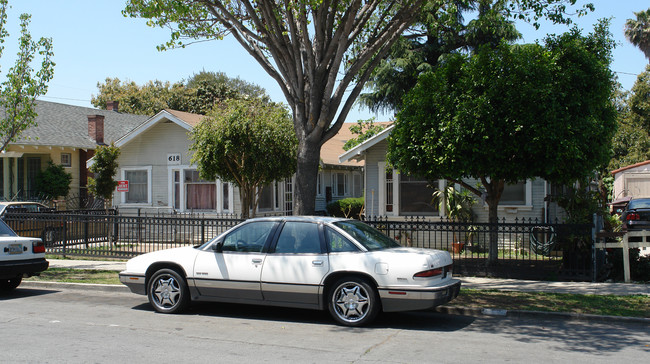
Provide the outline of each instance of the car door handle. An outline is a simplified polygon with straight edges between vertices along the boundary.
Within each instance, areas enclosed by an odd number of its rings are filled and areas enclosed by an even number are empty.
[[[312,260],[312,265],[317,266],[321,266],[323,265],[323,261],[321,260],[314,260],[313,262]]]
[[[262,263],[262,259],[252,259],[252,263],[255,264],[260,264]]]

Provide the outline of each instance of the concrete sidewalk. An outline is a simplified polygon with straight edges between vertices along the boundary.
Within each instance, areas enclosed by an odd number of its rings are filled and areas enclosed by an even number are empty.
[[[603,295],[650,295],[650,285],[646,284],[616,283],[567,282],[532,281],[526,280],[502,279],[498,279],[474,277],[457,277],[461,279],[463,288],[476,289],[490,289],[508,291],[563,293]],[[80,269],[125,271],[126,262],[118,261],[63,260],[58,260],[50,259],[50,268],[65,268]]]

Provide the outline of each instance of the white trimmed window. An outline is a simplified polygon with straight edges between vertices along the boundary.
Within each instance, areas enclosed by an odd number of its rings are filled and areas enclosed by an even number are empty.
[[[346,196],[349,194],[348,189],[348,174],[340,172],[338,173],[333,173],[332,178],[333,196],[340,197]]]
[[[71,153],[61,153],[61,165],[64,167],[71,167],[72,163],[72,157]]]
[[[128,192],[122,193],[122,202],[126,204],[144,204],[151,205],[151,176],[152,166],[147,167],[134,167],[122,169],[122,179],[128,181],[129,188]]]
[[[415,176],[409,176],[404,174],[400,174],[399,179],[399,213],[404,216],[409,215],[425,216],[434,215],[438,215],[439,211],[439,203],[433,200],[433,193],[439,189],[439,180],[432,184],[422,178]]]
[[[509,184],[505,185],[499,202],[499,206],[532,206],[532,183],[530,179],[526,181],[522,181],[514,184]]]

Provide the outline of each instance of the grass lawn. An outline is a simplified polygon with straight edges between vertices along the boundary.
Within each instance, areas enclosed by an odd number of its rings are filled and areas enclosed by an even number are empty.
[[[544,293],[518,292],[468,289],[463,288],[457,298],[449,303],[448,306],[476,308],[489,308],[513,310],[522,310],[577,313],[586,314],[636,317],[650,318],[650,296],[637,295],[633,296],[591,295]],[[66,268],[50,268],[37,277],[29,278],[25,281],[47,281],[81,283],[110,284],[119,284],[118,272],[112,271],[70,269]]]

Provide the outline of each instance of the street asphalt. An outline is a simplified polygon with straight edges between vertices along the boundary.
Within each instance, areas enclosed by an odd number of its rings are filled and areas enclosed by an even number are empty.
[[[559,282],[485,278],[477,277],[456,277],[462,280],[462,288],[477,289],[488,289],[508,291],[537,292],[584,294],[589,295],[617,295],[621,296],[632,295],[650,295],[650,284],[614,283],[567,282]],[[563,313],[540,312],[534,311],[466,308],[458,307],[443,306],[437,308],[437,311],[445,313],[470,316],[551,317],[563,319],[597,321],[626,321],[641,322],[650,324],[650,318],[641,318]],[[121,271],[125,270],[126,262],[120,261],[61,260],[50,259],[50,268],[61,268]],[[128,290],[127,286],[117,285],[105,285],[47,282],[34,282],[26,281],[21,285],[48,288],[68,288],[106,290]]]

